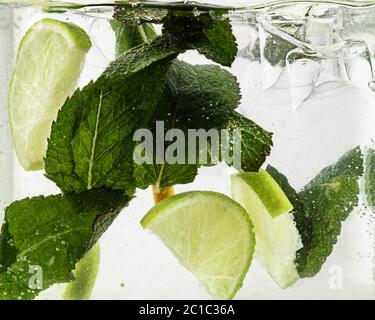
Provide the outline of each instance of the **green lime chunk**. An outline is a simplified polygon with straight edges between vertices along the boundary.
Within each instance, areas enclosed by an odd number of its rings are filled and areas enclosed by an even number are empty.
[[[197,277],[212,297],[219,299],[231,299],[240,288],[251,263],[255,244],[255,238],[253,232],[253,226],[246,211],[239,204],[221,193],[202,191],[194,191],[179,194],[164,200],[150,210],[143,219],[141,223],[143,227],[151,230],[161,239],[185,267]]]
[[[280,287],[285,288],[295,283],[299,278],[295,263],[294,262],[297,250],[302,247],[301,238],[293,220],[293,215],[289,212],[294,208],[289,200],[275,180],[265,170],[260,170],[259,173],[241,173],[232,176],[232,190],[233,198],[241,204],[247,211],[254,224],[254,229],[257,243],[255,256]]]
[[[57,113],[68,97],[74,92],[84,63],[85,55],[91,47],[90,39],[84,30],[72,24],[50,19],[43,19],[32,26],[22,40],[18,50],[17,59],[9,89],[8,98],[9,120],[15,149],[20,163],[25,170],[38,170],[44,167],[44,158],[47,146],[47,140],[50,134],[52,122],[56,119]]]
[[[100,261],[100,247],[98,242],[84,257],[82,260],[77,263],[76,268],[73,272],[75,280],[67,285],[64,295],[64,300],[89,300],[91,296],[92,291],[94,287],[99,267]]]

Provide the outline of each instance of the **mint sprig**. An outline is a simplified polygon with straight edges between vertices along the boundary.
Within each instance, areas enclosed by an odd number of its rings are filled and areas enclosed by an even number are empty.
[[[341,157],[336,164],[326,167],[298,193],[291,187],[286,178],[274,168],[268,166],[267,170],[280,185],[290,200],[294,207],[293,213],[297,228],[300,233],[302,239],[303,247],[297,251],[296,262],[298,272],[301,277],[311,277],[318,273],[329,255],[330,255],[341,231],[341,225],[358,204],[359,200],[359,178],[363,173],[363,157],[359,146]]]
[[[93,245],[120,212],[128,203],[130,198],[118,191],[104,190],[91,190],[80,194],[60,195],[29,198],[15,202],[6,209],[5,222],[3,229],[9,241],[0,247],[0,252],[9,251],[12,246],[12,255],[3,258],[0,262],[6,270],[0,274],[0,299],[33,298],[41,291],[56,283],[69,282],[72,278],[71,270],[75,269],[75,265]],[[34,285],[30,282],[31,276],[36,270],[40,271],[40,281]]]
[[[133,133],[138,129],[151,128],[158,119],[164,121],[167,128],[180,128],[186,132],[189,128],[240,128],[244,130],[244,170],[258,169],[268,154],[272,143],[270,134],[252,122],[234,111],[240,101],[240,91],[235,77],[217,65],[193,66],[177,60],[177,56],[186,50],[195,49],[214,61],[229,66],[235,58],[237,47],[229,21],[222,14],[214,15],[208,12],[197,15],[190,11],[180,15],[170,11],[160,20],[164,24],[162,35],[156,36],[151,26],[141,19],[138,24],[120,24],[116,21],[111,24],[117,36],[116,49],[117,57],[97,80],[78,90],[65,102],[52,126],[45,161],[46,176],[60,187],[64,195],[29,198],[15,202],[6,209],[6,215],[0,238],[0,299],[32,299],[41,291],[56,283],[67,282],[73,279],[72,273],[77,263],[95,243],[129,201],[137,186],[144,188],[151,184],[161,187],[194,181],[199,164],[190,164],[135,166],[133,159],[134,144]],[[43,271],[42,286],[30,287],[30,269],[37,266]]]
[[[163,20],[163,34],[171,38],[183,47],[187,49],[195,49],[200,53],[206,56],[207,58],[224,66],[231,66],[235,58],[238,49],[236,40],[232,33],[232,28],[229,19],[220,14],[203,14],[199,15],[189,14],[174,14],[173,11]]]
[[[109,22],[116,36],[116,57],[129,50],[137,46],[147,42],[150,42],[157,37],[157,35],[152,25],[148,23],[144,23],[139,25],[133,25],[125,24],[117,20],[113,19]]]
[[[184,49],[194,49],[208,58],[224,66],[231,66],[234,60],[238,50],[236,40],[232,33],[232,29],[230,21],[224,14],[228,13],[224,10],[193,10],[163,9],[153,9],[141,7],[139,8],[116,8],[114,17],[125,24],[131,26],[141,25],[143,23],[157,23],[163,25],[163,35],[167,37]]]
[[[81,90],[77,90],[74,94],[64,105],[58,114],[57,120],[52,126],[45,162],[46,176],[53,181],[65,192],[80,192],[86,190],[103,187],[118,190],[125,190],[129,195],[134,192],[132,157],[132,149],[134,145],[132,138],[134,130],[138,128],[146,127],[157,105],[164,86],[164,76],[169,67],[170,62],[179,51],[172,46],[168,46],[162,39],[157,39],[152,44],[139,46],[123,55],[110,65],[104,73],[96,82],[92,82]]]

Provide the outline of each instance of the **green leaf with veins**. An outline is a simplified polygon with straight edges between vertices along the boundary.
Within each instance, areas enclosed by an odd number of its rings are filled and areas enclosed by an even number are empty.
[[[177,43],[183,49],[195,49],[209,59],[225,66],[231,66],[237,54],[237,45],[235,37],[233,35],[230,20],[224,16],[228,12],[224,10],[207,11],[205,10],[174,10],[144,8],[115,8],[114,18],[128,25],[139,25],[146,22],[163,24],[163,34]]]
[[[264,162],[266,158],[270,153],[272,145],[272,133],[268,132],[251,120],[234,111],[230,116],[227,128],[230,129],[241,129],[241,170],[253,172],[258,171],[258,170]],[[229,145],[233,148],[233,142]]]
[[[117,20],[111,20],[110,24],[116,36],[116,57],[129,50],[137,46],[151,41],[157,37],[157,35],[152,25],[148,23],[144,23],[140,25],[129,25]]]
[[[54,284],[67,282],[73,279],[71,271],[75,268],[76,264],[92,246],[109,226],[113,220],[128,203],[130,199],[119,191],[105,190],[91,190],[80,194],[60,195],[29,198],[15,202],[6,209],[5,219],[8,231],[13,243],[15,255],[12,256],[13,261],[7,261],[6,271],[0,273],[0,299],[32,299],[41,291]],[[38,283],[40,287],[29,288],[34,266],[41,270],[42,281]],[[9,243],[1,243],[1,251],[8,250]]]
[[[1,273],[7,270],[5,269],[10,266],[16,259],[17,254],[17,250],[14,245],[12,236],[9,232],[8,223],[4,222],[1,229],[0,240],[0,273]]]
[[[57,121],[53,123],[45,161],[46,176],[53,181],[65,192],[78,192],[101,187],[124,190],[130,195],[134,192],[132,151],[134,146],[132,137],[134,130],[147,126],[158,102],[164,86],[164,76],[170,65],[170,61],[180,52],[172,46],[168,46],[163,39],[158,38],[151,44],[139,46],[125,53],[109,66],[102,76],[95,82],[91,82],[84,88],[75,92],[58,113]]]
[[[294,189],[290,186],[286,178],[275,169],[267,169],[268,171],[280,185],[294,206],[294,218],[303,243],[303,248],[297,251],[296,261],[297,269],[301,277],[311,277],[318,273],[329,255],[330,255],[341,231],[341,224],[348,216],[358,204],[359,198],[359,178],[363,173],[363,161],[360,146],[347,153],[339,159],[337,163],[324,169],[297,194]]]
[[[370,148],[367,152],[365,165],[364,180],[364,189],[367,203],[374,211],[375,207],[375,150]]]
[[[181,46],[186,49],[195,49],[200,53],[206,56],[207,58],[224,66],[231,66],[237,54],[238,49],[235,37],[233,36],[231,24],[229,19],[225,18],[221,15],[214,16],[209,14],[195,15],[193,14],[175,15],[171,13],[163,21],[163,34],[171,38]]]
[[[233,110],[237,108],[240,102],[241,97],[240,90],[236,77],[229,72],[215,65],[192,65],[182,61],[174,60],[166,75],[166,86],[152,121],[165,120],[165,126],[169,128],[175,127],[183,130],[191,128],[196,129],[204,128],[205,129],[225,127]]]
[[[239,86],[235,77],[227,71],[215,65],[191,65],[181,61],[175,60],[166,75],[166,86],[163,94],[150,125],[151,130],[155,130],[154,123],[160,120],[164,120],[165,131],[173,128],[182,130],[187,138],[188,129],[203,129],[207,131],[211,129],[241,129],[243,133],[242,146],[243,150],[242,157],[243,170],[258,170],[268,154],[272,144],[271,135],[251,121],[235,112],[241,98]],[[144,188],[152,184],[161,187],[166,187],[175,184],[192,182],[196,176],[199,165],[197,160],[194,164],[185,165],[181,164],[150,164],[136,165],[134,173],[138,187]],[[201,150],[197,142],[197,157],[202,152],[206,152],[206,148]],[[164,151],[170,144],[169,142],[164,145]],[[187,152],[188,141],[184,141]],[[186,155],[185,163],[189,162]]]
[[[360,146],[346,153],[335,165],[327,167],[306,186],[303,189],[300,193],[301,198],[305,206],[306,215],[300,215],[296,216],[297,229],[301,231],[301,235],[308,234],[308,237],[302,238],[304,247],[297,252],[296,262],[299,274],[303,277],[311,277],[318,273],[322,265],[330,254],[337,239],[341,231],[341,224],[358,204],[359,198],[359,178],[363,173],[363,161]]]
[[[240,99],[240,91],[235,77],[225,70],[213,65],[200,65],[194,66],[175,59],[166,75],[166,86],[150,124],[150,128],[153,132],[155,138],[155,121],[164,121],[165,132],[173,128],[183,130],[186,138],[188,129],[208,129],[224,127],[228,120],[228,115],[238,106]],[[186,153],[185,164],[155,164],[151,164],[135,165],[134,175],[136,179],[138,188],[146,188],[150,185],[155,185],[162,188],[173,185],[192,182],[197,174],[198,164],[188,164],[188,142],[184,140]],[[166,142],[164,147],[165,151],[170,143]],[[199,155],[199,149],[196,154]]]

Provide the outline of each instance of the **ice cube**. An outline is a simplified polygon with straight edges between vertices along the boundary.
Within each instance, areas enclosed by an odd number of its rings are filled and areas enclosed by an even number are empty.
[[[307,49],[297,48],[288,53],[287,58],[287,68],[293,107],[295,110],[319,88],[322,84],[332,82],[350,82],[354,85],[360,88],[366,88],[373,79],[373,69],[369,50],[365,41],[346,40],[331,46],[323,46],[318,49],[322,52],[312,52]]]
[[[342,48],[340,54],[341,58],[344,62],[347,76],[351,82],[360,87],[366,87],[369,82],[373,81],[373,69],[370,52],[368,46],[366,42],[362,40],[352,40],[348,39],[350,40],[346,40],[345,44]]]
[[[288,53],[287,58],[287,70],[289,81],[293,108],[296,109],[312,94],[321,72],[321,62],[319,58],[316,54],[311,54],[304,52],[304,50],[300,48],[296,48]]]

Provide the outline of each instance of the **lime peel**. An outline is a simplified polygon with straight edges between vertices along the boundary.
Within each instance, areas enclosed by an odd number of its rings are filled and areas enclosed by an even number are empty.
[[[247,211],[254,224],[254,228],[257,244],[255,255],[257,259],[280,287],[285,288],[290,286],[300,279],[295,262],[296,253],[302,246],[301,238],[294,221],[292,213],[289,212],[293,207],[285,194],[274,179],[263,169],[258,173],[242,173],[232,176],[232,190],[233,198],[241,204]],[[264,192],[270,189],[270,195],[266,197]],[[272,213],[268,212],[272,209]]]
[[[50,134],[52,122],[56,119],[57,113],[68,97],[72,95],[76,87],[84,62],[86,54],[91,47],[91,41],[84,30],[73,24],[47,18],[39,21],[30,28],[23,38],[18,50],[17,59],[10,85],[8,95],[8,109],[9,119],[15,150],[20,163],[25,170],[39,170],[44,168],[44,158],[47,146],[47,140]]]

